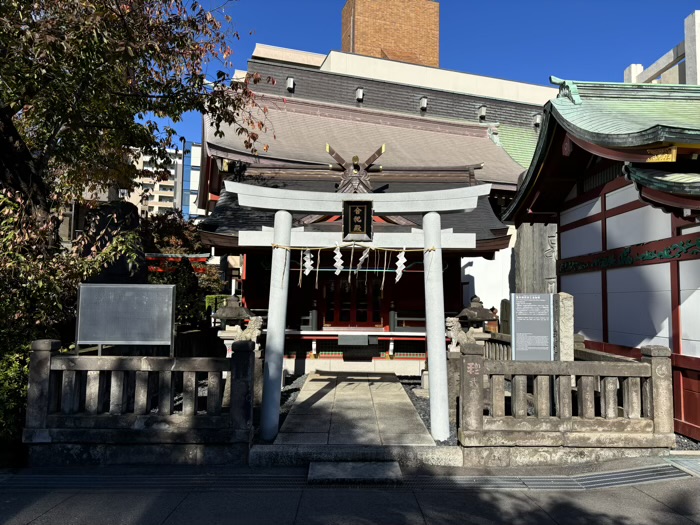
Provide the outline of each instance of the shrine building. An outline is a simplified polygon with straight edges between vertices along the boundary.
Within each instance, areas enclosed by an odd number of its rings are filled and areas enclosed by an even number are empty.
[[[481,296],[486,308],[497,307],[513,291],[510,258],[514,233],[496,217],[515,192],[518,177],[528,165],[537,139],[542,104],[556,92],[549,88],[438,69],[432,58],[426,62],[405,50],[405,41],[367,42],[361,39],[376,38],[385,23],[431,48],[431,33],[403,28],[405,9],[427,9],[423,23],[437,30],[438,4],[432,1],[386,2],[381,14],[367,15],[375,2],[350,0],[343,15],[344,34],[355,31],[352,41],[344,37],[344,50],[322,55],[258,45],[248,65],[248,73],[276,79],[274,84],[263,81],[252,87],[266,109],[267,131],[260,134],[259,145],[270,145],[253,155],[234,131],[224,129],[224,137],[217,137],[205,117],[200,204],[212,212],[202,225],[202,237],[221,254],[245,254],[238,290],[248,308],[266,314],[269,293],[270,251],[274,211],[240,206],[235,193],[226,189],[224,179],[267,188],[352,194],[407,196],[484,185],[473,209],[443,213],[441,228],[452,235],[473,235],[473,242],[444,245],[443,267],[446,316],[458,314],[474,294]],[[290,359],[286,368],[299,371],[299,356],[312,356],[304,370],[309,371],[324,361],[354,361],[353,367],[385,367],[388,360],[403,361],[405,373],[418,373],[425,358],[425,327],[422,253],[407,248],[405,267],[397,283],[396,260],[404,246],[397,235],[410,235],[422,229],[423,217],[407,208],[401,213],[371,213],[372,236],[354,246],[343,238],[343,213],[293,213],[293,238],[306,238],[291,249],[290,301],[286,323],[289,335],[285,351]],[[314,258],[312,273],[304,275],[304,247]],[[344,266],[337,274],[333,249],[339,242]],[[373,246],[359,271],[357,265],[368,242]]]

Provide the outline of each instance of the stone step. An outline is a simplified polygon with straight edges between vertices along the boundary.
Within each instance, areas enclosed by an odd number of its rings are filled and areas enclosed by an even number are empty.
[[[384,484],[397,485],[402,483],[403,478],[400,466],[397,461],[387,462],[319,462],[315,461],[310,463],[307,480],[309,484]]]
[[[308,466],[313,462],[396,462],[403,467],[442,466],[461,467],[463,463],[462,450],[457,446],[442,446],[438,447],[416,446],[382,446],[348,445],[265,445],[258,444],[251,447],[249,455],[249,466],[254,467],[275,467]]]

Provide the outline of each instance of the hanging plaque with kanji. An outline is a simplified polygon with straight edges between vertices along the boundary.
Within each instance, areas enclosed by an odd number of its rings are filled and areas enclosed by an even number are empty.
[[[343,241],[372,241],[372,203],[368,201],[345,201],[343,211]]]

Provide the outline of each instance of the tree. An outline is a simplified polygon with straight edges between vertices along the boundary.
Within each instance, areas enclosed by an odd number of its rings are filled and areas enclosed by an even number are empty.
[[[184,257],[178,261],[161,264],[161,272],[149,273],[148,280],[150,284],[175,284],[177,288],[176,293],[176,319],[178,323],[193,325],[206,321],[206,299],[207,295],[220,294],[224,284],[220,277],[219,267],[199,264],[197,273],[188,259]],[[141,243],[146,253],[157,253],[175,255],[207,253],[208,249],[203,245],[197,226],[192,219],[186,221],[179,210],[168,210],[168,211],[142,219],[139,230],[141,238]]]
[[[267,113],[259,107],[249,86],[260,81],[259,76],[233,82],[230,44],[237,35],[229,27],[231,20],[220,11],[210,12],[193,0],[1,0],[0,5],[0,402],[8,409],[0,412],[0,441],[18,438],[24,396],[18,385],[25,385],[28,342],[38,337],[60,337],[70,343],[77,285],[119,260],[131,263],[140,240],[136,231],[122,231],[120,225],[111,225],[108,237],[103,228],[82,237],[72,251],[62,249],[54,239],[62,208],[70,201],[80,199],[84,192],[114,187],[132,189],[139,174],[133,162],[135,155],[149,155],[155,163],[156,176],[166,177],[171,160],[167,150],[178,142],[176,128],[158,125],[157,118],[168,117],[176,122],[188,111],[207,112],[215,128],[230,124],[253,152],[265,123],[254,116]]]
[[[151,156],[164,177],[171,161],[166,151],[176,143],[176,130],[169,126],[160,127],[153,117],[169,117],[176,123],[186,111],[207,112],[218,131],[222,124],[232,125],[254,151],[257,146],[258,131],[266,126],[250,111],[258,104],[248,86],[261,78],[252,76],[241,82],[233,82],[230,43],[238,35],[223,26],[230,24],[230,17],[208,11],[193,0],[5,0],[0,3],[0,185],[25,197],[31,215],[49,217],[65,198],[79,197],[85,189],[105,188],[115,184],[130,190],[138,173],[132,162],[134,152]]]

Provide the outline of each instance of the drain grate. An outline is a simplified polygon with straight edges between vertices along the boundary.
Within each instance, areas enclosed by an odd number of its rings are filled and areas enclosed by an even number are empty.
[[[586,489],[616,487],[668,480],[679,479],[691,477],[689,474],[671,465],[659,465],[659,466],[595,474],[580,475],[572,477]]]
[[[499,489],[503,490],[512,489],[518,489],[523,490],[527,488],[520,478],[516,477],[500,476],[485,476],[481,477],[467,476],[433,477],[434,476],[417,476],[409,478],[404,478],[404,487],[408,487],[416,490],[433,490],[448,491],[453,490],[462,491],[466,489]]]
[[[559,476],[555,476],[547,477],[543,476],[541,477],[525,477],[521,478],[526,486],[532,490],[584,490],[584,487],[571,477]]]

